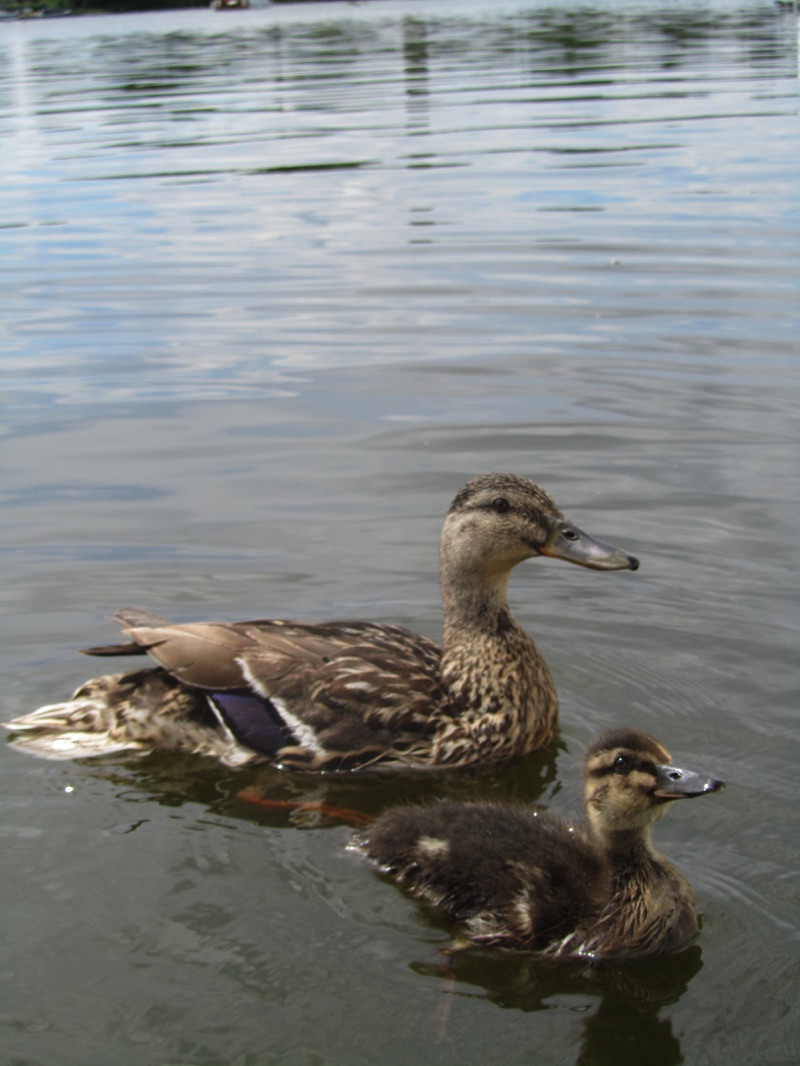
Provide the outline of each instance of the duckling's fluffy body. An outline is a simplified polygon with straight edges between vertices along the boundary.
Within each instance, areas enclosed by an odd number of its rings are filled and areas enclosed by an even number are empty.
[[[694,893],[685,877],[652,848],[649,826],[662,815],[669,801],[718,791],[722,782],[671,766],[669,753],[651,737],[631,730],[617,730],[603,735],[592,745],[585,764],[585,797],[589,824],[577,827],[550,813],[529,807],[486,802],[464,803],[445,802],[427,807],[392,808],[361,835],[362,849],[386,871],[453,921],[468,940],[483,944],[499,944],[558,957],[641,956],[675,951],[687,944],[698,931],[698,917]]]
[[[130,643],[89,649],[89,655],[152,655],[159,667],[95,678],[85,683],[67,703],[50,705],[10,723],[16,746],[45,757],[66,758],[129,750],[189,751],[214,756],[230,766],[258,760],[310,770],[347,770],[379,765],[446,767],[530,752],[552,741],[557,731],[557,701],[552,678],[539,650],[510,613],[507,595],[509,573],[521,560],[546,554],[600,570],[637,569],[638,561],[619,550],[596,542],[569,524],[546,492],[526,479],[507,474],[487,474],[468,481],[453,501],[441,532],[440,561],[445,633],[442,645],[397,626],[351,621],[316,624],[272,620],[174,625],[146,611],[124,610],[115,615]]]

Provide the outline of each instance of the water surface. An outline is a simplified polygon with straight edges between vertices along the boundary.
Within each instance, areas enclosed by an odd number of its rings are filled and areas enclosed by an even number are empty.
[[[3,23],[0,35],[0,335],[5,383],[3,718],[67,696],[92,668],[75,650],[110,639],[109,612],[132,603],[180,620],[264,616],[379,618],[439,634],[436,543],[444,509],[462,482],[480,470],[509,469],[541,480],[576,523],[641,557],[639,573],[601,575],[539,559],[519,569],[512,586],[514,609],[544,650],[561,694],[561,744],[520,764],[432,778],[308,780],[263,769],[236,773],[177,756],[44,764],[3,748],[5,856],[2,1038],[8,1063],[155,1064],[627,1063],[786,1066],[797,1061],[796,762],[797,758],[798,124],[796,17],[773,3],[389,1]],[[695,884],[705,920],[699,943],[673,959],[576,971],[478,950],[445,965],[448,931],[346,851],[347,829],[316,820],[269,817],[236,798],[243,788],[373,810],[409,797],[504,795],[575,808],[580,751],[597,728],[623,721],[655,732],[680,760],[728,779],[727,792],[674,811],[658,828],[658,842]]]

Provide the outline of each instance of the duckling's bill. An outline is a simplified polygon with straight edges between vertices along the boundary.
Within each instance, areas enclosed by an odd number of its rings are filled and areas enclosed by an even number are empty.
[[[589,568],[600,570],[638,570],[640,564],[638,559],[615,547],[591,537],[568,521],[553,522],[550,534],[546,542],[539,550],[541,554],[562,559]]]
[[[657,799],[663,802],[679,799],[692,798],[721,791],[725,787],[725,782],[707,775],[669,765],[658,765],[656,769],[656,786],[652,794]]]

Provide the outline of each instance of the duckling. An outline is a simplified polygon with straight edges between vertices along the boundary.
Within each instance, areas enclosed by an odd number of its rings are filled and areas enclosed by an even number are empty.
[[[83,757],[120,751],[185,751],[213,756],[229,766],[268,761],[282,767],[320,771],[342,771],[378,766],[449,767],[528,753],[553,741],[557,731],[558,705],[552,677],[537,647],[511,614],[507,594],[510,570],[532,556],[551,556],[597,570],[637,570],[638,559],[593,539],[569,523],[545,490],[517,475],[494,473],[474,477],[458,492],[446,516],[440,542],[440,569],[444,616],[443,645],[395,625],[348,621],[314,624],[276,620],[174,624],[148,612],[126,609],[115,614],[130,643],[85,649],[88,655],[151,655],[158,667],[89,679],[67,703],[51,705],[7,723],[17,747],[48,758]]]
[[[674,766],[668,751],[652,737],[631,729],[619,728],[603,733],[589,747],[584,766],[586,827],[577,827],[548,812],[529,807],[488,802],[454,803],[389,809],[361,834],[360,847],[385,871],[452,920],[468,941],[519,948],[556,958],[642,956],[678,951],[694,937],[699,926],[695,895],[684,876],[652,848],[650,826],[662,816],[671,801],[719,792],[725,782]]]

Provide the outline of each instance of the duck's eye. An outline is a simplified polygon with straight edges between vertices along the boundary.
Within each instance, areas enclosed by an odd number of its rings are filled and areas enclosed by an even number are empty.
[[[509,501],[503,497],[496,497],[492,503],[492,509],[499,514],[504,514],[508,512],[510,508]]]
[[[562,535],[566,540],[571,541],[576,541],[580,539],[580,534],[574,529],[567,526],[562,528]]]
[[[630,756],[624,755],[618,755],[614,761],[612,767],[613,772],[619,774],[627,774],[633,767],[633,761]]]

